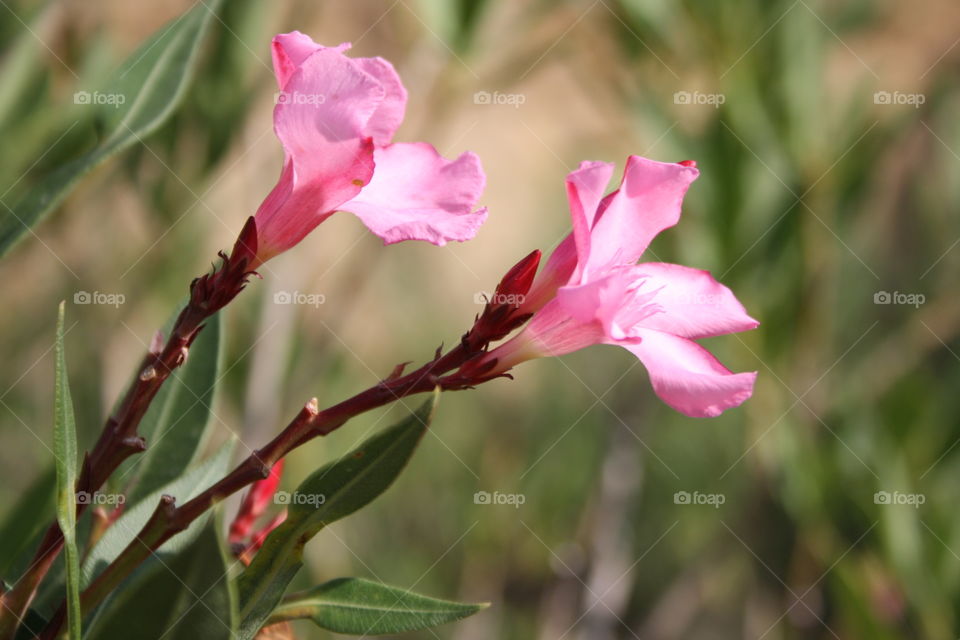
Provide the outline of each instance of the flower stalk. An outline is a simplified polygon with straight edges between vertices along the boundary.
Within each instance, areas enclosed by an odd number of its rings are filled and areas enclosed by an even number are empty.
[[[177,506],[173,496],[163,496],[151,517],[134,539],[81,594],[81,608],[86,613],[96,606],[138,566],[169,539],[181,532],[217,503],[247,486],[269,478],[272,471],[290,452],[313,439],[333,432],[354,417],[408,396],[440,389],[448,391],[468,389],[501,375],[490,375],[484,368],[466,375],[462,366],[485,355],[491,342],[499,340],[525,322],[529,315],[521,313],[520,306],[532,282],[541,254],[535,250],[509,271],[497,288],[497,293],[458,344],[442,356],[439,348],[435,358],[410,373],[403,374],[403,365],[398,366],[388,378],[346,400],[319,412],[315,398],[307,403],[287,426],[265,446],[253,452],[219,481],[181,506]],[[66,608],[62,604],[40,637],[46,640],[55,639],[65,619]]]
[[[257,251],[257,231],[253,217],[247,220],[229,256],[221,251],[222,267],[195,279],[191,284],[189,301],[179,315],[165,344],[156,338],[141,362],[138,372],[115,412],[108,419],[93,449],[85,455],[76,484],[76,493],[84,492],[91,495],[103,486],[115,470],[128,458],[146,450],[147,442],[138,433],[138,428],[151,403],[169,376],[187,360],[190,347],[208,319],[231,301],[242,291],[253,272],[249,270]],[[38,587],[62,549],[64,536],[55,520],[48,527],[26,572],[10,591],[3,595],[0,611],[0,638],[5,640],[11,636],[33,600]],[[81,515],[87,506],[85,501],[76,501],[77,517]]]

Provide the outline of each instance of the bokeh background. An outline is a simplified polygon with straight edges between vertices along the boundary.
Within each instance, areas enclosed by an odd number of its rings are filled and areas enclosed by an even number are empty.
[[[228,311],[225,375],[216,403],[216,441],[239,435],[239,453],[264,441],[312,395],[330,404],[377,381],[399,361],[424,361],[441,342],[454,343],[481,307],[475,299],[532,248],[550,249],[570,226],[562,179],[583,159],[623,162],[629,153],[667,161],[696,159],[702,173],[686,199],[682,221],[652,245],[657,258],[712,270],[763,324],[756,332],[710,340],[709,346],[733,370],[759,370],[754,398],[713,421],[684,418],[660,403],[629,353],[603,347],[518,368],[517,379],[445,396],[432,431],[397,485],[369,508],[325,531],[310,543],[300,587],[343,575],[361,575],[442,597],[492,602],[492,608],[464,622],[409,637],[474,639],[957,638],[960,600],[960,521],[956,516],[960,447],[960,301],[955,274],[960,263],[959,5],[948,0],[891,1],[747,0],[720,3],[691,0],[350,0],[262,2],[231,0],[215,24],[184,105],[163,129],[85,179],[61,208],[0,263],[4,297],[0,317],[0,512],[51,467],[53,339],[57,301],[68,299],[68,353],[82,445],[89,445],[150,337],[221,248],[225,248],[277,179],[282,155],[270,126],[274,92],[268,42],[275,33],[299,28],[321,43],[354,42],[354,53],[393,60],[411,95],[399,140],[428,140],[449,157],[473,149],[485,162],[490,219],[473,242],[441,248],[411,243],[385,248],[347,213],[333,217],[296,249],[273,262]],[[0,9],[0,200],[9,205],[38,179],[97,140],[96,123],[70,96],[108,77],[139,43],[194,2],[69,1],[44,3],[5,1]],[[366,417],[292,455],[284,483],[291,489],[311,471],[404,411],[402,407]],[[120,306],[70,304],[78,290],[123,294]],[[322,306],[274,304],[278,291],[321,295]],[[478,490],[523,496],[520,506],[476,504]],[[297,637],[329,637],[304,624]]]

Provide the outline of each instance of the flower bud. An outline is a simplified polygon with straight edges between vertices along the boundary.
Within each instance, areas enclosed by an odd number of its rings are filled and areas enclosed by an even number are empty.
[[[241,503],[237,515],[231,524],[228,539],[230,545],[240,542],[249,535],[256,520],[263,514],[270,503],[279,485],[283,470],[284,458],[275,463],[265,479],[253,483]]]
[[[541,250],[534,250],[511,268],[501,280],[495,291],[494,302],[506,300],[520,300],[514,304],[519,307],[523,299],[529,291],[532,285],[538,269],[541,257]]]

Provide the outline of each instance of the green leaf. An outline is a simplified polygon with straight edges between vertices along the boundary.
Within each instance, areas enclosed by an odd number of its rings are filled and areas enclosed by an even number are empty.
[[[130,56],[117,73],[116,82],[98,93],[111,97],[113,104],[105,104],[99,113],[104,121],[106,136],[95,148],[55,170],[41,180],[9,211],[0,220],[0,256],[5,255],[24,234],[59,204],[81,178],[108,158],[131,146],[153,132],[168,119],[181,100],[189,84],[198,54],[199,46],[205,35],[212,17],[222,0],[207,0],[163,28]],[[122,96],[123,104],[117,104],[118,96]]]
[[[0,538],[3,542],[0,546],[0,574],[6,578],[18,578],[26,568],[30,555],[43,533],[49,521],[49,514],[55,510],[56,486],[55,466],[50,466],[23,492],[14,506],[6,513],[3,525],[0,529]]]
[[[81,623],[79,573],[79,559],[76,541],[76,496],[75,492],[77,459],[76,425],[67,376],[64,342],[64,312],[65,302],[60,302],[56,334],[54,454],[56,461],[57,493],[57,520],[63,534],[67,577],[66,583],[67,625],[70,640],[81,640]]]
[[[141,459],[136,459],[132,468],[139,471],[139,475],[127,498],[135,502],[175,479],[195,461],[210,427],[214,392],[220,369],[222,319],[218,313],[208,322],[191,346],[187,362],[166,381],[162,398],[155,398],[150,410],[157,410],[149,423],[141,425],[139,432],[147,439],[148,449]]]
[[[287,597],[269,618],[268,624],[297,619],[311,619],[322,628],[339,633],[357,635],[374,635],[421,630],[465,618],[487,607],[487,604],[467,604],[431,598],[405,590],[358,578],[340,578],[320,585],[310,590]]]
[[[242,640],[249,640],[254,637],[281,599],[288,584],[301,566],[304,545],[326,525],[346,516],[369,503],[388,488],[404,468],[417,446],[430,421],[439,395],[437,390],[431,398],[406,419],[366,440],[361,446],[334,463],[327,464],[309,476],[290,497],[287,519],[271,533],[250,564],[238,579],[241,621],[239,635]]]
[[[0,77],[5,78],[0,88],[0,126],[8,125],[8,119],[18,102],[24,100],[24,95],[31,82],[43,74],[44,70],[41,65],[41,52],[45,49],[35,36],[38,23],[44,14],[46,7],[34,9],[33,14],[23,21],[31,26],[23,30],[6,49],[4,57],[0,64]]]
[[[180,552],[165,561],[163,570],[140,573],[122,587],[105,608],[101,610],[85,636],[89,640],[108,640],[116,638],[136,638],[140,640],[192,640],[196,638],[228,640],[234,636],[236,616],[236,596],[233,583],[228,576],[228,561],[218,539],[213,521],[209,521],[194,541]]]
[[[230,440],[214,454],[173,481],[134,504],[107,530],[91,551],[83,564],[81,583],[85,586],[133,540],[153,513],[162,494],[172,495],[182,504],[210,486],[229,470],[229,464],[234,442]],[[186,546],[196,538],[208,518],[203,516],[186,529],[169,540],[154,554],[161,557],[166,553],[175,553]]]

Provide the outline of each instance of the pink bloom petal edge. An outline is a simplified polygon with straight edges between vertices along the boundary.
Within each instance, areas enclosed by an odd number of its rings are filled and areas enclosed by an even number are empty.
[[[402,121],[408,94],[391,63],[381,58],[350,58],[343,54],[351,47],[347,42],[336,47],[323,47],[299,31],[275,36],[271,50],[279,91],[274,114],[274,129],[284,148],[285,160],[279,181],[257,211],[258,251],[255,267],[295,245],[338,209],[350,210],[387,243],[419,239],[439,245],[451,240],[463,241],[472,238],[486,217],[486,209],[475,210],[486,180],[478,158],[468,152],[449,162],[426,143],[390,144]]]
[[[523,309],[534,315],[519,334],[487,355],[486,361],[497,360],[492,373],[501,373],[530,358],[563,355],[596,344],[617,344],[635,354],[647,368],[654,391],[666,404],[691,417],[713,417],[751,397],[757,372],[732,373],[694,339],[749,330],[758,326],[730,290],[705,271],[684,266],[656,262],[636,263],[656,234],[678,223],[683,196],[698,173],[692,163],[662,163],[631,155],[619,188],[605,197],[602,193],[612,173],[612,164],[586,162],[568,176],[566,184],[574,231],[560,243],[537,278]]]
[[[440,246],[451,240],[464,241],[473,237],[487,217],[487,209],[472,210],[485,187],[485,178],[478,156],[466,151],[454,161],[446,160],[428,143],[396,143],[375,150],[376,169],[372,181],[355,197],[341,207],[358,216],[368,228],[389,244],[406,240],[424,240]]]
[[[639,342],[620,344],[639,358],[647,370],[655,392],[664,402],[676,410],[690,417],[716,417],[726,410],[740,405],[752,396],[757,372],[733,373],[721,364],[711,353],[695,342],[670,333],[648,329],[641,329]]]

